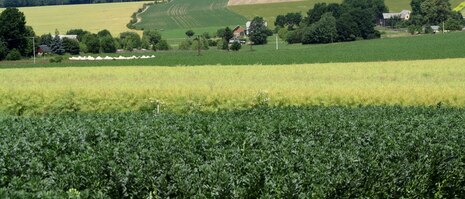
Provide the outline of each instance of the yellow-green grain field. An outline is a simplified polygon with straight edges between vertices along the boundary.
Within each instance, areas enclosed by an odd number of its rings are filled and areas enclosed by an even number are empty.
[[[103,29],[107,29],[114,35],[130,30],[125,26],[131,19],[131,15],[139,9],[145,2],[127,2],[125,3],[116,3],[94,4],[71,5],[53,6],[29,7],[19,8],[20,11],[24,12],[27,21],[27,25],[32,26],[37,35],[50,33],[54,34],[56,29],[62,34],[71,29],[81,28],[95,33]],[[1,12],[4,9],[0,9]]]
[[[182,67],[109,67],[59,68],[0,69],[0,112],[12,114],[37,114],[75,111],[86,112],[99,112],[153,110],[160,102],[162,110],[178,111],[183,112],[194,110],[213,111],[224,109],[235,109],[248,108],[259,105],[278,106],[301,105],[320,105],[324,106],[337,105],[343,106],[378,105],[428,106],[440,103],[446,106],[461,107],[465,106],[465,59],[447,59],[441,60],[359,63],[321,64],[292,65],[288,66],[222,66]]]

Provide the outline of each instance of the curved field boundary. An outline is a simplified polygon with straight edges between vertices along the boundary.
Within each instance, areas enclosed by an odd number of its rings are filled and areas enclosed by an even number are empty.
[[[297,1],[305,1],[303,0],[229,0],[228,5],[228,6],[241,5],[258,4],[276,3],[294,2]]]

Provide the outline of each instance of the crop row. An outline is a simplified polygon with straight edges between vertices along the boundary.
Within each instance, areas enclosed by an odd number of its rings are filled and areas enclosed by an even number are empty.
[[[230,112],[179,114],[123,113],[65,115],[29,118],[8,116],[0,118],[0,198],[46,198],[76,196],[83,198],[143,198],[147,197],[176,198],[464,198],[465,194],[465,125],[464,109],[380,107],[350,108],[333,107],[329,108],[314,107],[310,108],[269,108]]]

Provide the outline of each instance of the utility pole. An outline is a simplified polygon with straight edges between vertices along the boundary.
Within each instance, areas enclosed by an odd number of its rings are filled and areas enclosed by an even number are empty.
[[[276,34],[276,35],[276,50],[279,50],[279,44],[278,41],[279,43],[278,34]]]
[[[198,49],[198,56],[202,55],[201,54],[201,46],[200,35],[197,35]]]
[[[445,33],[445,22],[443,20],[443,33]]]
[[[33,44],[32,43],[33,57],[33,63],[36,64],[36,56],[35,41],[35,37],[29,37],[27,38],[32,38]]]

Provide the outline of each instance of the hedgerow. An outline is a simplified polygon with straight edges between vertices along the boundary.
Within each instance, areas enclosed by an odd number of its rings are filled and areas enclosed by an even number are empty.
[[[186,115],[141,113],[74,114],[37,117],[22,117],[2,116],[0,122],[0,198],[157,198],[386,198],[464,198],[465,194],[465,118],[463,109],[432,108],[370,107],[359,108],[323,107],[292,108],[259,108],[250,110],[212,113],[198,112]]]

